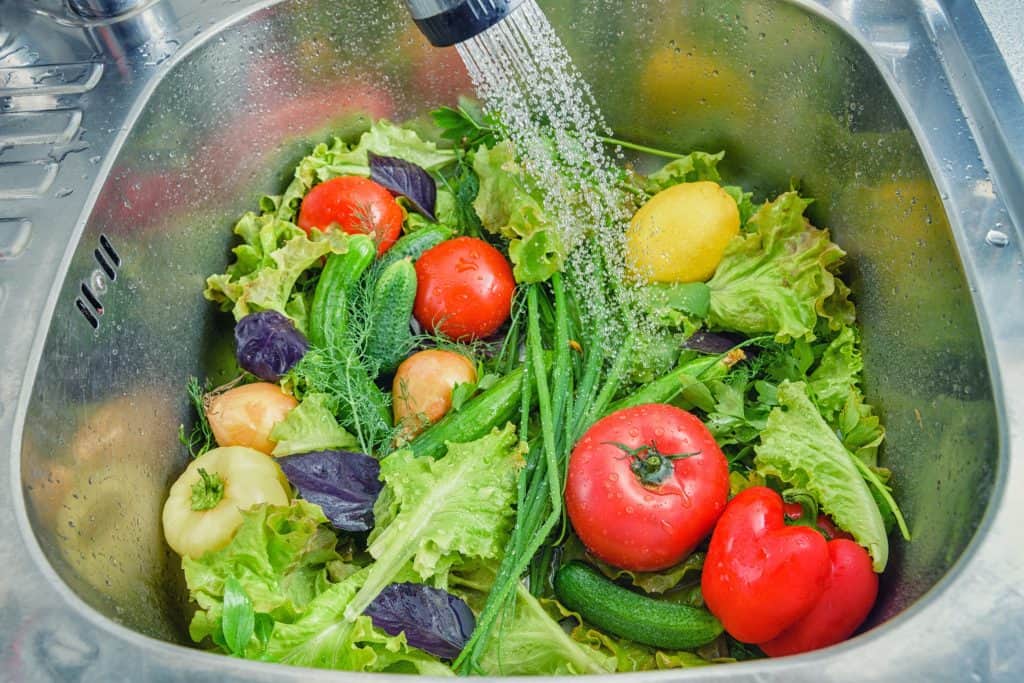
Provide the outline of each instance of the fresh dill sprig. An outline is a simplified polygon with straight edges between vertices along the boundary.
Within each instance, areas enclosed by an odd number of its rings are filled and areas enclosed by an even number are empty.
[[[211,388],[208,380],[205,385],[201,385],[197,377],[191,375],[186,386],[186,390],[193,408],[196,414],[196,419],[191,431],[187,432],[184,424],[179,426],[179,440],[193,458],[197,458],[213,448],[214,438],[206,413],[204,402],[204,397]]]

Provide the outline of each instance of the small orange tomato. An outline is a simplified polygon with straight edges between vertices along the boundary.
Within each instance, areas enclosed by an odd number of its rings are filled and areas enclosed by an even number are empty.
[[[270,455],[276,444],[269,435],[276,424],[285,418],[290,411],[297,406],[297,401],[277,385],[265,382],[257,382],[236,387],[213,398],[207,409],[207,419],[219,447],[245,446]]]
[[[395,422],[402,430],[401,438],[409,440],[430,424],[439,420],[451,409],[453,388],[458,384],[477,382],[477,374],[473,361],[458,353],[446,350],[432,349],[418,352],[403,361],[396,372],[393,383],[393,406]]]

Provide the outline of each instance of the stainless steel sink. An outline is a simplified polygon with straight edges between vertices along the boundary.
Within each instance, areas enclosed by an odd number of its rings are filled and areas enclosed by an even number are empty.
[[[280,190],[288,166],[328,133],[357,132],[369,116],[411,120],[472,90],[455,51],[430,49],[396,0],[294,0],[279,2],[157,0],[114,18],[83,18],[60,3],[0,1],[0,321],[0,447],[9,494],[0,500],[0,669],[12,680],[326,680],[343,675],[237,661],[187,648],[188,613],[178,560],[162,541],[158,516],[166,490],[187,461],[176,428],[189,418],[183,388],[190,373],[218,378],[231,370],[225,322],[200,296],[204,276],[226,265],[232,221],[263,193]],[[851,253],[847,267],[863,322],[869,398],[880,407],[889,430],[885,456],[915,539],[897,544],[868,632],[836,648],[789,659],[629,676],[646,680],[1021,680],[1024,676],[1024,502],[1011,492],[1024,490],[1024,107],[973,3],[960,0],[595,0],[542,2],[619,136],[677,149],[727,150],[727,175],[766,196],[795,184],[817,198],[811,213]]]

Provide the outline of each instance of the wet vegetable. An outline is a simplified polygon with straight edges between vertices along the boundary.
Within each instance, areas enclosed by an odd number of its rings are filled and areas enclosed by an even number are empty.
[[[406,198],[417,211],[432,220],[436,220],[434,213],[437,199],[437,186],[433,178],[421,167],[411,162],[394,157],[379,156],[370,152],[368,156],[371,179],[392,193]]]
[[[374,458],[360,453],[341,451],[321,451],[278,458],[278,462],[290,482],[304,499],[320,506],[333,527],[346,531],[366,531],[372,529],[374,524],[373,507],[383,486],[379,480],[380,466]]]
[[[308,234],[315,230],[326,230],[336,225],[349,234],[368,234],[377,246],[378,256],[387,251],[400,235],[405,212],[384,187],[373,181],[359,176],[342,176],[316,185],[302,201],[297,225]]]
[[[878,589],[878,576],[873,572],[871,559],[866,550],[849,539],[836,539],[828,543],[831,571],[822,594],[809,613],[771,641],[759,644],[762,650],[770,656],[775,657],[801,653],[833,645],[849,638],[866,618],[874,605]]]
[[[373,620],[374,626],[393,636],[404,631],[408,644],[445,659],[454,659],[460,653],[475,627],[475,617],[466,603],[457,597],[439,589],[416,583],[396,583],[385,587],[364,612]]]
[[[571,562],[562,566],[555,575],[554,584],[556,595],[565,606],[577,612],[588,622],[610,633],[652,646],[674,649],[690,649],[709,643],[723,633],[722,624],[706,610],[687,605],[657,600],[620,586],[608,579],[595,569],[580,562]]]
[[[636,213],[627,234],[627,263],[636,276],[650,282],[703,282],[714,274],[729,243],[740,232],[740,217],[736,202],[716,182],[701,181],[675,185],[658,193]]]
[[[426,427],[440,420],[451,409],[453,388],[460,384],[474,384],[477,379],[476,369],[471,360],[456,352],[438,349],[431,349],[418,352],[401,363],[395,375],[393,383],[393,404],[395,424],[401,427],[403,438],[410,439],[422,432]]]
[[[566,511],[580,538],[594,555],[614,566],[635,571],[657,571],[679,563],[710,532],[726,504],[729,491],[728,463],[709,432],[697,417],[672,405],[648,404],[617,411],[594,424],[577,444],[570,457],[565,492]],[[652,643],[672,647],[686,647],[679,645]]]
[[[264,382],[258,382],[237,387],[214,397],[208,405],[207,414],[211,429],[219,446],[245,446],[270,455],[277,444],[270,435],[275,426],[284,419],[299,403],[277,385]]]
[[[765,487],[753,487],[742,492],[730,501],[713,532],[702,575],[702,593],[709,610],[719,618],[729,634],[742,642],[759,643],[774,639],[810,612],[824,591],[830,572],[829,552],[825,539],[816,531],[804,526],[785,526],[783,500],[779,494]]]
[[[288,483],[275,461],[263,453],[244,447],[227,447],[212,450],[192,462],[172,486],[162,513],[164,534],[168,544],[173,550],[184,557],[199,558],[208,551],[220,549],[229,543],[243,520],[242,511],[263,503],[274,505],[287,505],[289,501]]]
[[[288,318],[277,311],[268,310],[250,314],[244,317],[235,327],[236,352],[237,361],[240,367],[265,381],[275,383],[301,359],[309,348],[309,343],[305,336],[299,332]]]

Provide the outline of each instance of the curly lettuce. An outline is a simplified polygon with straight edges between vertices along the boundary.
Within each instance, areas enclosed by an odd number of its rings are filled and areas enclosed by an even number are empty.
[[[558,230],[546,214],[539,199],[529,187],[523,171],[516,161],[512,142],[503,141],[491,148],[481,146],[473,155],[473,169],[479,178],[479,190],[472,204],[485,230],[509,239],[509,253],[516,281],[524,283],[542,282],[563,268],[567,253]]]
[[[276,457],[300,453],[330,450],[347,450],[358,446],[358,439],[338,424],[329,406],[331,400],[328,395],[313,393],[305,396],[300,404],[291,410],[271,431],[270,438],[277,443],[272,453]]]
[[[325,591],[312,601],[301,617],[292,623],[279,623],[275,625],[261,657],[265,661],[317,668],[364,672],[410,673],[440,676],[453,676],[450,668],[432,656],[408,645],[404,633],[391,636],[374,627],[370,616],[362,615],[351,621],[344,618],[343,614],[368,572],[364,569]]]
[[[191,599],[200,605],[190,625],[190,635],[197,643],[208,637],[222,649],[247,658],[294,665],[355,671],[451,675],[451,669],[430,655],[408,645],[404,635],[391,636],[374,627],[370,617],[363,615],[349,622],[341,616],[363,582],[369,570],[352,564],[337,551],[338,540],[319,507],[298,499],[288,506],[260,506],[243,513],[243,523],[228,546],[197,559],[182,559]],[[408,571],[400,576],[403,580],[411,577]]]
[[[500,619],[496,630],[501,636],[490,640],[491,644],[481,661],[481,670],[488,675],[538,675],[605,674],[616,670],[616,660],[613,655],[589,644],[579,642],[563,630],[561,624],[560,605],[552,601],[540,601],[518,583],[513,606]]]
[[[381,477],[386,484],[373,510],[377,525],[369,538],[368,552],[374,559],[362,587],[346,610],[346,619],[357,618],[379,593],[409,563],[422,582],[447,573],[453,566],[468,561],[497,558],[502,553],[515,516],[513,506],[516,495],[517,472],[522,462],[522,448],[511,424],[476,441],[464,444],[450,444],[444,458],[417,457],[409,450],[396,452],[381,462]]]
[[[696,151],[684,156],[673,160],[654,173],[642,178],[641,187],[645,192],[652,195],[676,185],[689,182],[706,181],[721,182],[721,176],[717,168],[718,163],[725,157],[725,151],[714,154]]]
[[[294,224],[277,218],[273,214],[259,215],[250,212],[244,215],[235,226],[234,231],[244,241],[232,250],[237,259],[227,267],[225,273],[207,277],[204,298],[220,304],[222,310],[232,312],[236,321],[253,312],[264,310],[275,310],[289,317],[300,331],[305,331],[308,308],[307,294],[296,289],[296,284],[304,271],[319,265],[324,256],[334,253],[345,253],[349,238],[339,230],[315,231],[309,236]]]
[[[320,507],[297,499],[289,506],[261,506],[242,512],[243,522],[229,544],[222,549],[209,552],[197,559],[184,557],[182,562],[190,597],[199,607],[189,627],[191,636],[197,643],[219,631],[223,614],[226,581],[237,580],[251,601],[256,612],[270,615],[275,621],[290,622],[298,618],[313,599],[329,588],[329,564],[344,560],[336,551],[337,539]]]
[[[707,284],[711,291],[709,321],[712,328],[750,334],[774,334],[779,342],[802,338],[813,341],[819,317],[824,319],[830,329],[837,330],[853,323],[855,315],[853,304],[847,299],[849,291],[835,275],[846,253],[830,240],[828,231],[814,228],[802,214],[811,201],[793,192],[787,192],[772,202],[766,203],[750,218],[746,233],[734,238],[727,248],[714,276]]]

